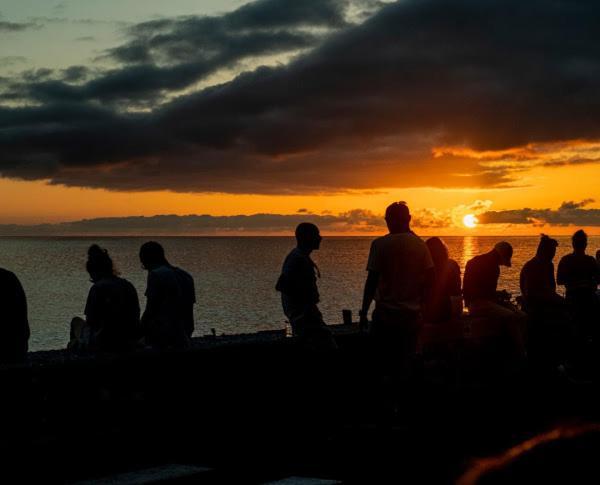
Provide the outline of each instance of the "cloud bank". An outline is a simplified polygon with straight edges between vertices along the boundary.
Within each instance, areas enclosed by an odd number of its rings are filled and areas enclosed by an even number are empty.
[[[62,73],[46,73],[3,82],[0,98],[0,174],[23,179],[49,179],[52,183],[119,190],[156,190],[273,194],[330,192],[383,187],[503,187],[518,184],[519,174],[539,158],[507,157],[506,151],[528,146],[600,140],[600,95],[596,86],[600,67],[600,4],[591,0],[563,2],[504,0],[405,0],[389,4],[343,0],[259,0],[221,16],[162,19],[131,26],[125,43],[105,53],[115,66],[100,73],[88,68]],[[554,166],[567,163],[598,163],[598,154],[590,151],[589,156],[539,161]],[[211,85],[210,78],[229,69],[240,73],[228,81]],[[506,152],[483,160],[476,154],[483,151]],[[436,151],[440,147],[458,147],[466,151]],[[281,59],[283,64],[266,66],[273,57]]]
[[[478,216],[480,224],[519,224],[517,225],[529,224],[536,226],[552,225],[557,226],[581,226],[596,227],[600,226],[600,209],[590,208],[584,208],[588,205],[594,202],[594,199],[586,199],[580,202],[568,201],[563,202],[558,209],[535,209],[527,208],[514,210],[492,211],[488,211],[483,213]]]

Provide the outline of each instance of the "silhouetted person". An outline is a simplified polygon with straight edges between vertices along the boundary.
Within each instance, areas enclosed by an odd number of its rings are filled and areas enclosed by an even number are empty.
[[[454,318],[459,318],[462,313],[462,302],[461,279],[460,268],[457,262],[449,258],[448,248],[440,238],[436,237],[427,239],[426,243],[433,261],[435,270],[435,283],[432,290],[427,313],[428,320],[434,323],[439,323],[448,321]]]
[[[299,338],[301,342],[317,350],[335,347],[331,334],[324,323],[322,314],[318,308],[320,297],[317,285],[317,279],[320,275],[318,268],[309,255],[315,250],[319,250],[322,239],[318,227],[310,223],[302,223],[297,226],[295,233],[297,245],[288,255],[284,261],[281,274],[276,285],[276,290],[281,292],[283,310],[292,328],[293,335]]]
[[[526,315],[504,300],[505,292],[498,292],[497,288],[501,265],[510,267],[513,249],[509,243],[504,241],[496,244],[494,248],[487,253],[476,256],[466,264],[463,286],[463,292],[465,303],[469,310],[469,314],[475,317],[482,317],[496,322],[506,329],[511,338],[518,354],[523,358],[526,354],[525,343]]]
[[[89,248],[86,269],[93,284],[89,291],[85,309],[85,321],[77,317],[73,318],[70,347],[102,352],[121,352],[130,350],[134,348],[140,332],[140,309],[137,291],[129,281],[118,276],[108,252],[97,245],[93,245]]]
[[[0,363],[16,363],[24,361],[27,355],[30,330],[28,321],[26,297],[20,282],[15,274],[5,269],[0,269],[0,303],[1,307],[0,336]]]
[[[573,311],[578,330],[587,336],[598,333],[599,304],[596,292],[600,279],[600,268],[595,258],[586,254],[587,242],[587,234],[582,230],[578,230],[572,237],[573,253],[564,256],[559,263],[557,274],[557,284],[566,286],[566,298]]]
[[[557,294],[553,260],[556,254],[556,249],[558,245],[557,241],[545,235],[542,235],[537,249],[536,256],[527,262],[522,269],[520,275],[520,287],[525,307],[528,311],[542,311],[545,309],[552,311],[552,307],[565,305],[564,298]]]
[[[530,318],[529,346],[539,356],[544,355],[555,363],[565,356],[573,337],[570,319],[566,311],[566,303],[564,298],[556,292],[556,285],[553,260],[555,256],[558,242],[554,239],[542,234],[535,256],[525,264],[520,273],[520,287],[523,300],[523,308],[528,314]]]
[[[163,247],[158,242],[147,242],[140,247],[140,259],[144,268],[148,271],[147,289],[145,294],[147,299],[146,307],[142,319],[142,327],[148,344],[160,349],[173,348],[183,349],[189,347],[194,328],[194,319],[193,308],[196,301],[194,280],[191,275],[182,269],[171,265],[166,259]]]
[[[365,285],[362,305],[360,313],[361,325],[366,325],[368,313],[372,300],[376,302],[372,317],[371,334],[380,357],[391,372],[406,372],[411,358],[415,353],[418,334],[420,328],[422,303],[430,293],[434,282],[434,267],[430,253],[425,243],[409,229],[411,217],[407,205],[402,202],[391,204],[386,211],[385,218],[389,231],[387,235],[376,239],[372,242],[367,266],[368,274]]]

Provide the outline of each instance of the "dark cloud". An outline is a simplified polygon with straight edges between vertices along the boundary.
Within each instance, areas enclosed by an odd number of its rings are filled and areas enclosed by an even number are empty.
[[[40,28],[40,24],[33,22],[16,22],[4,21],[0,19],[0,33],[11,33],[20,32],[28,30],[36,29]]]
[[[0,58],[0,64],[4,67],[6,67],[24,63],[27,62],[27,58],[23,56],[3,56],[1,57]]]
[[[287,232],[291,234],[299,223],[308,221],[316,224],[324,231],[346,232],[350,231],[367,232],[383,229],[385,225],[381,216],[376,216],[368,211],[358,209],[337,215],[297,214],[292,215],[266,214],[223,216],[199,215],[178,216],[174,215],[161,215],[150,217],[101,218],[54,224],[45,224],[29,226],[23,225],[0,225],[0,236],[21,235],[77,235],[112,234],[147,235],[174,234],[256,233],[276,233]]]
[[[403,0],[381,8],[362,24],[348,25],[345,1],[288,2],[281,0],[261,0],[219,17],[161,19],[131,27],[129,42],[108,53],[122,65],[77,84],[57,79],[32,80],[10,88],[10,92],[36,103],[39,107],[0,110],[5,127],[0,132],[0,171],[9,177],[49,177],[53,183],[125,190],[159,189],[259,193],[301,193],[396,186],[495,187],[518,184],[519,160],[511,161],[512,167],[489,168],[470,156],[431,156],[433,146],[452,145],[481,150],[499,150],[531,144],[579,139],[600,140],[600,96],[596,85],[600,69],[600,4],[591,0],[564,2],[501,0]],[[257,56],[298,51],[305,52],[286,65],[260,68],[239,75],[232,81],[187,93],[163,104],[165,94],[178,92],[220,69]],[[126,112],[124,99],[145,110],[135,114]]]
[[[586,199],[580,202],[567,201],[562,203],[558,209],[535,209],[527,208],[514,210],[494,211],[489,211],[482,214],[478,215],[479,223],[484,224],[524,224],[543,225],[547,224],[561,226],[600,226],[600,209],[585,209],[584,207],[595,201],[592,199]]]
[[[210,215],[165,215],[98,218],[52,224],[28,225],[6,224],[0,226],[0,236],[37,236],[121,234],[134,235],[186,234],[195,235],[202,235],[236,233],[279,233],[286,232],[292,235],[296,226],[302,222],[311,222],[319,226],[321,231],[335,233],[362,233],[385,232],[387,227],[382,214],[376,214],[368,210],[356,209],[336,214],[327,211],[317,214],[301,209],[295,214],[285,214],[263,213],[248,215],[216,216]],[[414,211],[411,225],[415,228],[443,228],[451,224],[450,214],[428,209]]]

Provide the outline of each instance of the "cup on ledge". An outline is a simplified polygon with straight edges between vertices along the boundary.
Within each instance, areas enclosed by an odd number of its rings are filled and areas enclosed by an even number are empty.
[[[350,325],[353,323],[352,316],[352,311],[348,309],[343,309],[345,310],[342,310],[343,319],[343,323],[346,325]]]

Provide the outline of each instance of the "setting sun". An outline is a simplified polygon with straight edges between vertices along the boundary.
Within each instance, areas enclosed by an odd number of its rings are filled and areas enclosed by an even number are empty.
[[[472,214],[468,214],[463,217],[463,223],[465,227],[470,228],[474,228],[477,226],[478,220],[476,216]]]

